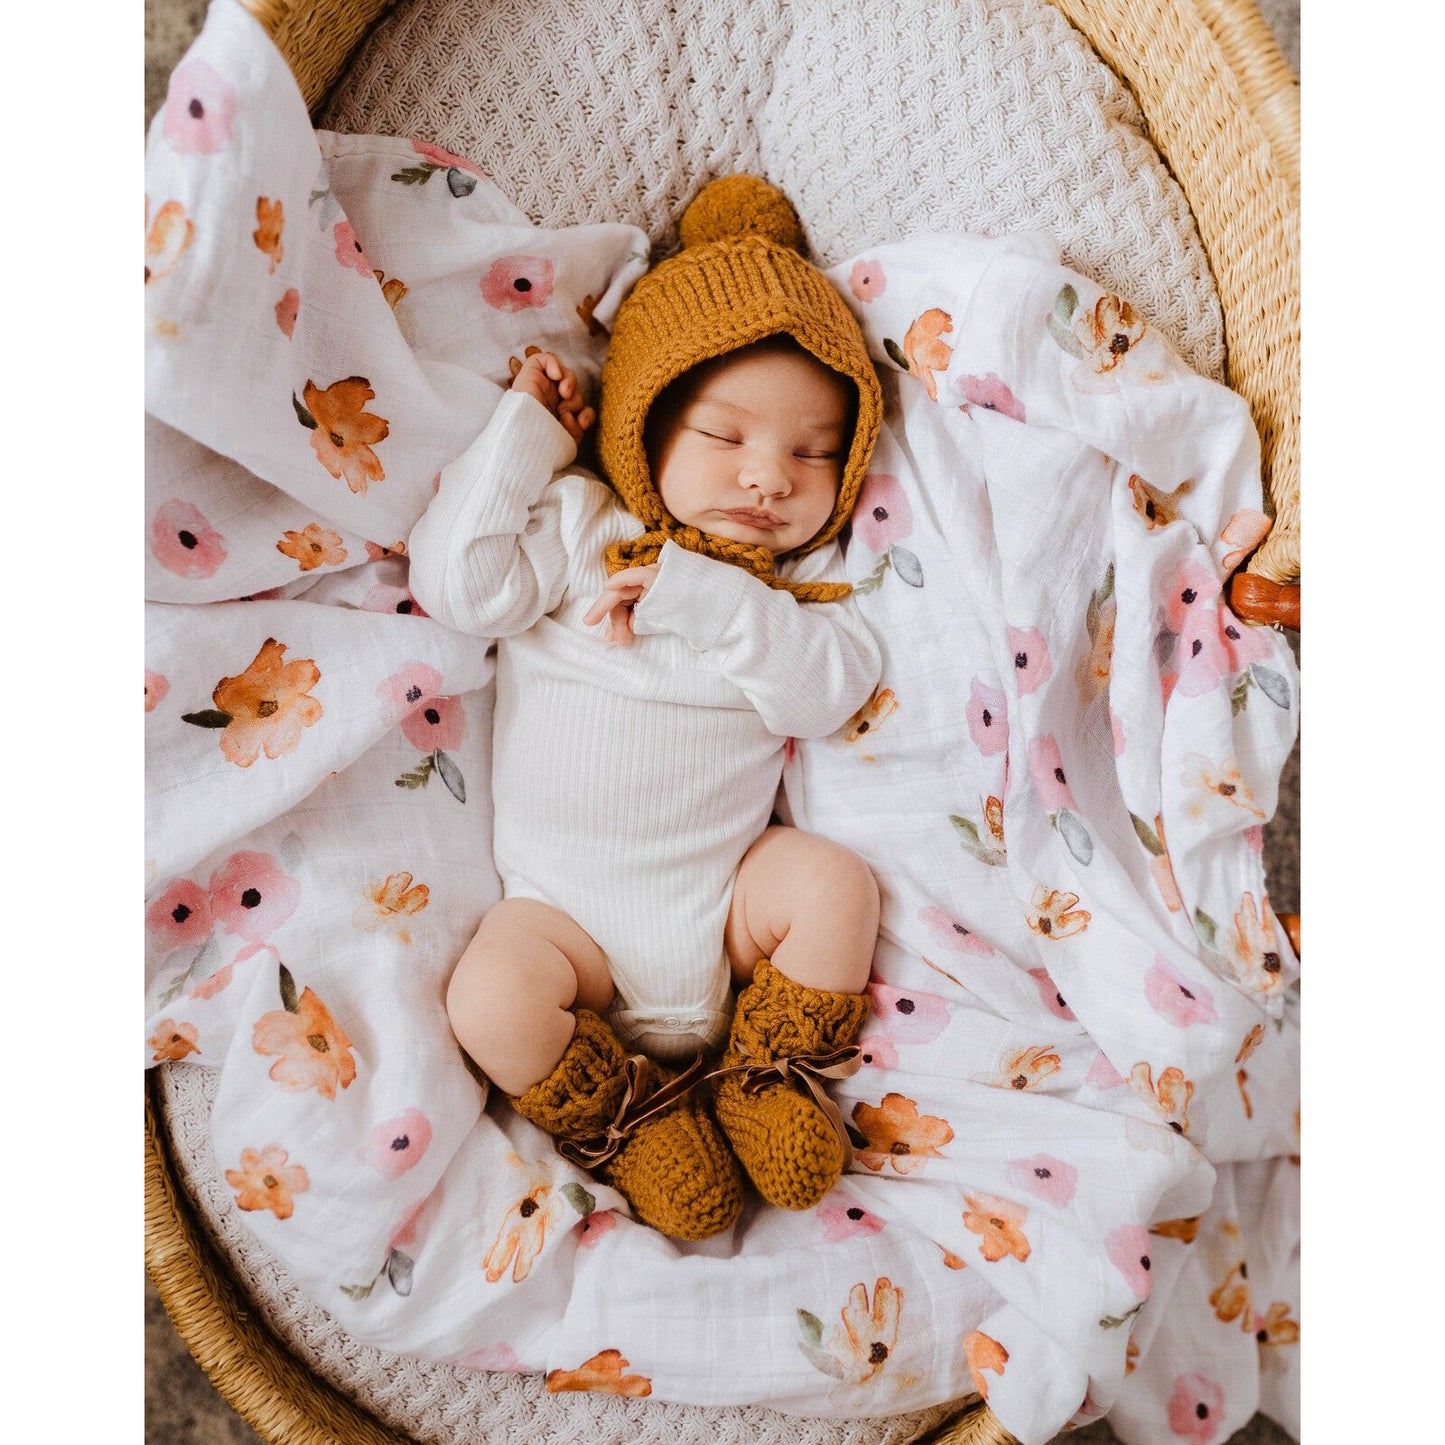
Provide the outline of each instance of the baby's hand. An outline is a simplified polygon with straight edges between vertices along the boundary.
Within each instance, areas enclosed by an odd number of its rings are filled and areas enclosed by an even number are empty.
[[[607,641],[626,646],[633,640],[632,609],[647,593],[655,581],[659,571],[659,564],[626,568],[612,575],[607,582],[602,593],[584,616],[584,624],[591,626],[607,618]]]
[[[564,427],[575,442],[580,442],[583,434],[595,421],[595,411],[586,404],[575,373],[550,352],[531,350],[512,382],[512,388],[531,396],[549,410]]]

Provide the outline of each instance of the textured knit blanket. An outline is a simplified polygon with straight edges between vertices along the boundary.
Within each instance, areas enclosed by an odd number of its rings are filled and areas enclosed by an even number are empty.
[[[285,64],[239,6],[218,0],[152,128],[147,156],[147,1059],[219,1070],[211,1137],[216,1167],[263,1242],[352,1335],[390,1349],[485,1369],[544,1372],[547,1387],[828,1415],[887,1415],[978,1392],[1025,1445],[1104,1412],[1127,1442],[1222,1441],[1261,1407],[1292,1424],[1298,1313],[1296,961],[1269,904],[1260,837],[1298,721],[1298,676],[1283,637],[1232,617],[1221,581],[1264,531],[1256,438],[1242,401],[1184,367],[1143,314],[1061,264],[1046,237],[927,236],[862,251],[829,272],[862,323],[890,398],[886,429],[852,527],[848,569],[885,655],[883,684],[839,735],[790,748],[785,805],[795,823],[846,841],[870,860],[885,896],[862,1070],[834,1090],[854,1140],[854,1165],[819,1209],[799,1216],[754,1204],[731,1236],[684,1247],[634,1223],[620,1197],[565,1161],[468,1069],[448,1030],[442,998],[448,970],[499,890],[490,858],[487,648],[427,618],[408,593],[405,541],[443,466],[476,436],[529,344],[558,349],[594,383],[618,302],[647,264],[647,238],[628,225],[536,229],[474,165],[427,142],[314,132]]]

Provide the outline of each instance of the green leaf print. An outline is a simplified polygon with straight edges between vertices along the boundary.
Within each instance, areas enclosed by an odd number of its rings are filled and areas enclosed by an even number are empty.
[[[414,1261],[406,1254],[394,1248],[389,1253],[386,1266],[387,1277],[396,1294],[405,1298],[411,1293]]]
[[[950,815],[950,822],[976,845],[979,843],[979,834],[977,825],[967,818],[957,815]]]
[[[395,786],[413,789],[426,786],[435,767],[435,754],[429,754],[421,760],[416,770],[405,772],[393,782]]]
[[[1212,949],[1216,948],[1217,923],[1201,909],[1196,907],[1194,914],[1194,925],[1198,935],[1208,948]]]
[[[1098,1321],[1100,1327],[1106,1329],[1114,1329],[1125,1323],[1135,1315],[1144,1306],[1142,1301],[1120,1316],[1105,1316]]]
[[[1092,596],[1087,609],[1086,624],[1089,637],[1093,641],[1097,635],[1103,608],[1114,592],[1114,565],[1110,563],[1101,584]]]
[[[279,971],[279,989],[283,1005],[286,1011],[295,1014],[299,1012],[298,996],[294,979],[287,967],[283,963],[278,965]]]
[[[301,424],[308,429],[316,429],[318,424],[313,416],[293,391],[291,397],[297,417]]]
[[[1061,348],[1077,359],[1084,359],[1085,352],[1073,334],[1072,321],[1079,304],[1077,292],[1071,285],[1065,285],[1058,294],[1046,322],[1050,335]]]
[[[466,803],[466,792],[464,780],[459,768],[446,753],[439,749],[433,755],[436,770],[451,793],[461,803]]]
[[[890,359],[898,366],[905,371],[909,370],[908,361],[901,348],[891,339],[885,337],[883,341],[884,350]]]
[[[585,1218],[597,1210],[595,1197],[579,1184],[573,1181],[561,1186],[560,1193],[581,1217]]]
[[[1279,673],[1256,662],[1251,668],[1249,675],[1271,701],[1281,708],[1286,710],[1290,707],[1291,696],[1289,686],[1285,678]]]
[[[822,1324],[818,1317],[805,1309],[798,1309],[797,1314],[800,1330],[805,1340],[813,1346],[820,1346],[822,1338]]]
[[[917,557],[908,549],[895,545],[889,552],[895,573],[908,585],[915,588],[922,588],[924,584],[923,570]]]
[[[354,1301],[359,1301],[368,1298],[374,1287],[374,1282],[364,1285],[343,1285],[339,1287],[341,1291]]]
[[[182,715],[181,721],[204,728],[226,728],[233,720],[231,715],[217,709],[208,709],[199,712]]]
[[[1080,820],[1068,810],[1060,810],[1053,818],[1054,825],[1061,835],[1072,856],[1082,865],[1088,866],[1093,858],[1094,846],[1091,837]]]
[[[1131,812],[1130,816],[1136,834],[1146,850],[1155,856],[1162,856],[1165,850],[1162,842],[1150,826],[1142,819]]]
[[[868,576],[854,586],[853,590],[856,595],[865,595],[877,589],[881,584],[885,573],[891,565],[889,553],[885,553]]]
[[[1231,716],[1236,716],[1247,708],[1248,697],[1251,681],[1249,673],[1243,673],[1231,693]]]
[[[812,1366],[821,1372],[840,1381],[846,1379],[844,1367],[834,1356],[813,1345],[801,1343],[799,1348]]]
[[[392,174],[390,180],[407,185],[416,185],[425,184],[429,179],[440,167],[431,163],[422,162]]]
[[[208,937],[196,952],[187,968],[176,977],[158,999],[158,1006],[163,1008],[168,1006],[184,991],[186,984],[201,970],[201,965],[209,960],[212,955],[219,951],[213,935]]]

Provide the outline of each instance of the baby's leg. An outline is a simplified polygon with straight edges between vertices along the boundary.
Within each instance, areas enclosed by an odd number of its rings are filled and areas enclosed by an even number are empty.
[[[841,845],[787,826],[768,828],[746,854],[738,871],[725,932],[725,945],[735,981],[742,986],[751,981],[757,961],[766,957],[780,973],[805,987],[838,993],[860,993],[868,982],[879,923],[880,905],[878,887],[867,864],[855,853]]]
[[[558,909],[527,899],[507,899],[491,908],[458,963],[449,982],[446,1003],[451,1026],[462,1047],[484,1073],[503,1091],[515,1098],[550,1075],[566,1051],[575,1030],[574,1006],[604,1014],[612,1002],[613,986],[602,949],[574,920]]]

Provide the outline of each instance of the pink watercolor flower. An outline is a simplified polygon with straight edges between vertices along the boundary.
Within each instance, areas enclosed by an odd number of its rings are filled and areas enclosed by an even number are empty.
[[[418,1238],[418,1223],[430,1199],[429,1195],[413,1204],[402,1217],[388,1241],[388,1250],[404,1249],[415,1244]]]
[[[1227,572],[1232,571],[1267,534],[1271,526],[1270,519],[1262,512],[1250,508],[1234,513],[1223,530],[1220,540],[1231,544],[1231,550],[1221,558],[1221,566]]]
[[[1069,1007],[1046,969],[1041,966],[1028,970],[1029,976],[1034,979],[1045,1007],[1058,1018],[1069,1022],[1077,1021],[1077,1017]]]
[[[869,473],[865,478],[853,516],[853,532],[869,550],[877,554],[883,554],[895,543],[910,535],[913,525],[911,505],[897,476],[884,473]]]
[[[1020,422],[1025,421],[1025,409],[1006,384],[993,372],[980,376],[967,375],[956,378],[956,384],[964,399],[965,405],[973,405],[1000,413]]]
[[[1008,646],[1013,656],[1016,686],[1020,696],[1032,693],[1050,677],[1052,668],[1048,647],[1042,633],[1036,628],[1021,629],[1010,626],[1007,630]]]
[[[915,990],[904,991],[879,983],[869,983],[868,991],[872,998],[871,1018],[895,1044],[912,1045],[931,1042],[947,1028],[951,1018],[951,1012],[946,1001],[940,996]]]
[[[374,279],[374,271],[366,256],[350,220],[341,220],[332,229],[336,259],[343,267],[354,270],[369,279]]]
[[[823,1241],[831,1243],[851,1238],[876,1234],[884,1228],[885,1221],[865,1209],[841,1191],[833,1190],[816,1206],[816,1217],[823,1227]]]
[[[424,702],[440,693],[443,683],[442,675],[434,667],[419,661],[407,662],[398,672],[384,679],[377,687],[376,694],[391,710],[393,721],[399,722]]]
[[[275,315],[278,327],[288,339],[292,337],[299,313],[300,298],[298,288],[290,287],[275,305]]]
[[[1123,1085],[1125,1080],[1102,1051],[1097,1051],[1085,1081],[1089,1086],[1100,1089],[1112,1089]]]
[[[193,578],[208,578],[215,573],[228,554],[222,536],[211,528],[205,516],[189,502],[173,498],[163,503],[157,510],[151,522],[151,546],[153,554],[162,567],[177,576]]]
[[[427,1116],[416,1108],[410,1108],[395,1118],[383,1122],[371,1130],[365,1147],[357,1154],[362,1162],[375,1169],[390,1181],[396,1179],[420,1162],[431,1141],[432,1129]]]
[[[1180,566],[1173,585],[1165,600],[1165,624],[1169,630],[1177,634],[1183,633],[1189,616],[1208,607],[1220,593],[1221,585],[1213,570],[1196,560],[1188,560]]]
[[[394,613],[418,617],[428,616],[407,588],[390,584],[378,583],[370,587],[361,600],[362,610],[383,613]]]
[[[456,1362],[460,1367],[484,1371],[501,1371],[515,1373],[529,1373],[531,1367],[522,1362],[508,1343],[494,1343],[473,1351]]]
[[[466,717],[459,698],[455,696],[430,698],[401,721],[401,729],[408,741],[424,752],[455,749],[465,738],[467,731]]]
[[[611,1210],[593,1211],[578,1223],[578,1242],[581,1248],[595,1249],[602,1238],[619,1223],[615,1212]]]
[[[480,282],[483,299],[493,308],[516,313],[527,308],[545,306],[552,294],[554,271],[553,262],[543,257],[524,255],[502,257],[493,264]]]
[[[1105,1245],[1110,1259],[1123,1275],[1137,1298],[1141,1300],[1147,1299],[1152,1289],[1150,1248],[1148,1231],[1140,1225],[1127,1225],[1115,1229],[1106,1236]]]
[[[1008,740],[1008,725],[1007,704],[1004,694],[975,677],[971,680],[970,697],[966,709],[966,716],[972,740],[985,756],[1006,752]]]
[[[948,950],[983,957],[992,957],[995,951],[990,944],[937,907],[929,907],[920,911],[919,918],[930,931],[930,935],[938,946]]]
[[[1028,746],[1028,765],[1041,805],[1046,812],[1052,813],[1067,809],[1077,813],[1078,809],[1067,781],[1058,742],[1053,735],[1046,734],[1031,739]]]
[[[181,64],[170,77],[162,124],[162,134],[175,150],[183,153],[214,154],[222,150],[230,140],[236,107],[235,90],[205,60],[193,59]]]
[[[169,690],[169,683],[167,678],[149,669],[145,669],[145,712],[150,713],[164,699]]]
[[[415,151],[426,160],[439,167],[461,169],[479,177],[485,178],[485,173],[473,162],[448,151],[436,144],[412,138],[410,143]]]
[[[300,884],[285,873],[272,855],[256,851],[245,850],[232,854],[210,877],[208,888],[212,914],[226,932],[259,946],[294,913],[300,898]],[[243,954],[248,957],[254,948]]]
[[[205,891],[189,878],[174,878],[147,909],[145,919],[147,933],[157,954],[164,955],[176,949],[198,945],[210,936],[214,923],[210,901]]]
[[[1218,610],[1219,622],[1226,650],[1229,654],[1230,672],[1240,672],[1254,663],[1268,660],[1272,655],[1271,630],[1266,627],[1241,623],[1228,606],[1221,602]]]
[[[208,1000],[223,991],[232,982],[234,965],[227,964],[192,989],[189,996],[192,1000]]]
[[[1026,1159],[1012,1160],[1007,1165],[1008,1177],[1016,1186],[1059,1208],[1067,1207],[1074,1196],[1077,1179],[1077,1169],[1070,1164],[1047,1154],[1037,1154]]]
[[[1203,1375],[1192,1373],[1175,1378],[1167,1409],[1170,1428],[1175,1435],[1196,1445],[1209,1445],[1218,1432],[1223,1418],[1224,1395],[1220,1386]]]
[[[886,288],[886,277],[880,263],[876,261],[857,261],[852,267],[849,279],[849,286],[856,299],[868,304],[883,294]]]
[[[1182,697],[1199,697],[1215,688],[1230,671],[1230,657],[1222,635],[1217,609],[1200,609],[1196,607],[1184,620],[1184,630],[1178,639],[1178,669],[1176,689]]]
[[[1125,736],[1123,722],[1119,716],[1111,710],[1110,715],[1110,720],[1113,743],[1113,751],[1116,758],[1122,756],[1125,749]]]
[[[873,1034],[860,1040],[861,1060],[864,1065],[884,1069],[895,1069],[898,1065],[897,1051],[893,1043],[882,1034]]]
[[[1182,1027],[1215,1021],[1217,1014],[1210,991],[1200,982],[1185,979],[1163,956],[1156,955],[1156,963],[1146,972],[1144,982],[1146,999],[1154,1010],[1176,1026]]]

